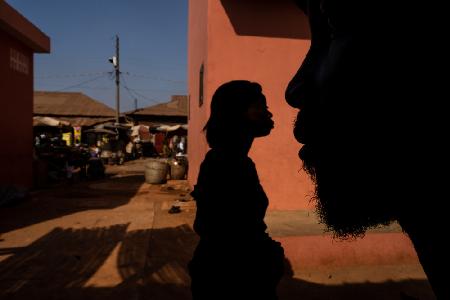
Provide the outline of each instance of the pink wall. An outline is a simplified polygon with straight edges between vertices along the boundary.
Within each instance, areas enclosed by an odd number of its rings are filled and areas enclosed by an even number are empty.
[[[250,154],[257,167],[261,182],[270,200],[270,210],[312,210],[313,206],[309,203],[313,190],[312,182],[301,169],[301,163],[298,157],[299,144],[293,138],[292,127],[297,112],[284,102],[284,93],[286,86],[304,58],[309,47],[309,34],[306,18],[293,4],[291,0],[200,0],[191,0],[189,7],[189,43],[188,70],[190,102],[189,137],[188,143],[190,166],[188,178],[191,185],[195,184],[199,166],[208,148],[201,130],[207,119],[209,112],[210,98],[219,85],[225,82],[236,79],[245,79],[255,81],[260,83],[267,98],[268,105],[274,116],[275,128],[270,136],[255,140]],[[350,242],[336,242],[330,235],[292,236],[275,236],[283,245],[286,254],[294,269],[315,270],[319,267],[324,268],[336,268],[369,265],[398,264],[418,264],[417,257],[408,238],[401,233],[368,233],[365,238]],[[200,64],[205,63],[204,105],[199,109],[198,102],[198,83]]]
[[[304,269],[313,270],[319,267],[336,268],[347,266],[364,265],[375,265],[418,264],[418,257],[410,240],[404,233],[386,233],[378,234],[367,234],[363,239],[337,240],[333,239],[331,235],[293,236],[287,237],[276,237],[276,240],[282,243],[286,255],[293,266],[299,266]]]
[[[206,121],[206,114],[209,113],[210,98],[219,85],[227,81],[238,79],[246,79],[260,83],[267,98],[269,108],[274,115],[275,128],[269,137],[256,140],[250,154],[257,167],[261,182],[271,202],[270,208],[278,210],[310,209],[309,200],[313,190],[311,182],[301,169],[301,164],[297,155],[299,147],[292,134],[292,126],[297,112],[284,102],[284,90],[308,50],[309,43],[306,17],[289,0],[271,1],[257,1],[203,0],[200,6],[197,1],[190,1],[189,66],[189,92],[191,99],[189,153],[190,165],[189,180],[191,184],[195,184],[199,164],[207,150],[204,135],[199,132],[201,127]],[[199,61],[205,58],[205,102],[202,108],[198,109],[198,79]],[[207,31],[205,36],[205,23],[207,23]]]
[[[191,185],[195,184],[196,178],[199,170],[199,166],[208,148],[202,129],[207,119],[207,113],[209,110],[206,100],[209,96],[205,88],[204,96],[205,102],[200,108],[199,103],[199,74],[201,65],[204,64],[204,79],[205,87],[207,84],[207,75],[208,73],[206,59],[207,61],[207,44],[208,36],[207,32],[208,0],[196,0],[189,1],[188,32],[188,78],[189,100],[189,115],[188,146],[189,164],[188,177]]]

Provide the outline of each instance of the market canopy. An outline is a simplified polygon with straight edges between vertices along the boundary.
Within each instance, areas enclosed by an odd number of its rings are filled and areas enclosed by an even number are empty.
[[[93,129],[89,129],[84,131],[84,133],[101,133],[106,134],[117,135],[117,132],[103,128],[95,128]]]
[[[63,126],[69,126],[71,125],[70,122],[62,120],[56,119],[57,118],[38,116],[34,116],[33,119],[33,126],[50,126],[54,127]]]
[[[145,135],[149,135],[149,127],[144,125],[136,125],[131,128],[131,136],[139,136],[143,134]]]
[[[179,129],[183,129],[186,130],[188,129],[188,125],[186,124],[170,126],[166,125],[162,125],[157,128],[155,128],[159,131],[163,131],[168,132],[175,131]]]

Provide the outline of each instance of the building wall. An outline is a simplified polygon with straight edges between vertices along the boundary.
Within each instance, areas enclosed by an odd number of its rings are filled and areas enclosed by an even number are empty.
[[[28,187],[32,187],[32,151],[33,143],[32,128],[33,106],[33,54],[32,50],[0,29],[0,85],[1,97],[0,99],[2,115],[0,119],[0,155],[1,162],[0,173],[0,185],[13,184]]]
[[[284,102],[284,91],[289,81],[305,56],[310,44],[306,17],[290,0],[268,1],[248,0],[244,1],[224,0],[216,0],[202,1],[202,6],[196,1],[190,1],[189,66],[189,91],[191,98],[189,150],[190,167],[189,180],[191,184],[195,184],[199,165],[207,149],[204,135],[199,132],[200,126],[206,122],[212,93],[223,83],[231,80],[240,79],[255,81],[261,84],[270,109],[274,115],[275,127],[270,136],[255,140],[250,155],[256,164],[261,182],[270,200],[270,209],[283,210],[310,209],[309,200],[313,190],[310,180],[301,169],[301,163],[298,157],[299,145],[294,139],[292,132],[292,126],[297,112]],[[206,60],[205,69],[205,99],[203,107],[199,109],[197,100],[198,90],[198,72],[200,59]],[[201,19],[197,16],[202,8]],[[207,16],[203,13],[207,5]],[[202,27],[195,23],[202,21]],[[207,32],[204,25],[207,20]]]
[[[189,126],[188,135],[188,147],[189,163],[188,178],[191,185],[195,184],[196,179],[201,161],[208,148],[202,129],[207,119],[207,113],[209,113],[209,108],[206,102],[201,106],[199,104],[199,93],[200,71],[201,65],[204,64],[204,80],[205,86],[208,86],[207,80],[208,68],[207,62],[208,18],[208,8],[209,10],[208,0],[189,0],[188,31],[188,76],[189,104],[188,122]],[[203,97],[206,100],[210,95],[208,90],[204,89]]]
[[[205,155],[207,148],[204,135],[199,132],[209,113],[210,98],[219,85],[228,81],[238,79],[245,79],[258,82],[262,85],[270,109],[274,114],[275,128],[270,136],[255,140],[250,155],[256,164],[261,182],[270,200],[270,208],[274,214],[278,213],[282,221],[268,224],[270,228],[276,228],[277,224],[286,228],[302,227],[309,223],[289,216],[292,210],[313,210],[310,200],[313,193],[313,186],[309,178],[301,169],[301,163],[297,155],[300,146],[293,137],[292,128],[297,111],[289,107],[284,101],[284,92],[288,83],[304,58],[309,47],[309,34],[306,18],[294,5],[291,0],[190,0],[189,43],[189,92],[191,97],[188,147],[190,164],[189,181],[191,185],[195,185],[199,165]],[[364,238],[337,243],[332,236],[321,231],[297,234],[281,230],[273,237],[281,242],[295,275],[307,281],[330,283],[331,272],[346,274],[341,270],[349,270],[377,268],[381,265],[392,265],[394,271],[379,275],[387,280],[394,278],[424,278],[413,247],[409,239],[399,230],[389,229],[386,233],[368,232]],[[198,72],[201,60],[205,62],[205,97],[203,107],[198,108]],[[406,273],[401,270],[412,265],[419,266],[416,273]],[[356,273],[356,280],[365,280],[372,277],[365,273]],[[223,182],[225,188],[233,184],[231,177],[229,182]],[[345,276],[338,276],[337,280],[347,281]]]

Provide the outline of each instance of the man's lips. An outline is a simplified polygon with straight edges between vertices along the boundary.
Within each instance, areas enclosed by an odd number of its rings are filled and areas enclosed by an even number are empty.
[[[302,144],[306,144],[307,142],[307,135],[305,129],[305,125],[301,118],[300,113],[299,113],[296,121],[294,125],[294,128],[293,133],[295,138],[298,142]]]
[[[293,133],[295,138],[299,143],[304,144],[309,144],[313,142],[318,136],[319,124],[317,118],[319,117],[315,113],[315,111],[311,109],[301,109],[298,114],[294,125],[294,129]]]

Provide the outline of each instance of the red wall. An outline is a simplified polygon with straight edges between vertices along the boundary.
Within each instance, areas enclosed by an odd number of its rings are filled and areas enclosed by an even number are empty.
[[[0,185],[13,184],[28,187],[32,187],[32,150],[33,144],[32,127],[33,105],[33,51],[4,32],[0,30],[0,89],[1,93],[0,100],[1,109],[0,128],[0,164]],[[19,66],[15,63],[11,63],[11,55],[13,55],[23,64]],[[23,67],[25,63],[28,67]]]
[[[294,5],[292,1],[286,0],[272,1],[196,0],[189,3],[189,92],[190,96],[189,145],[189,157],[190,161],[189,182],[195,184],[199,165],[207,150],[205,138],[200,131],[206,121],[212,94],[222,83],[236,79],[246,79],[260,83],[267,98],[269,108],[274,115],[275,127],[270,136],[255,140],[250,155],[256,164],[261,182],[270,200],[270,208],[280,210],[310,209],[309,200],[313,190],[310,180],[301,169],[301,163],[297,155],[299,147],[292,134],[292,126],[297,112],[284,102],[284,90],[303,59],[309,47],[309,35],[306,17]],[[202,108],[198,108],[198,74],[201,60],[205,62],[205,102]]]

